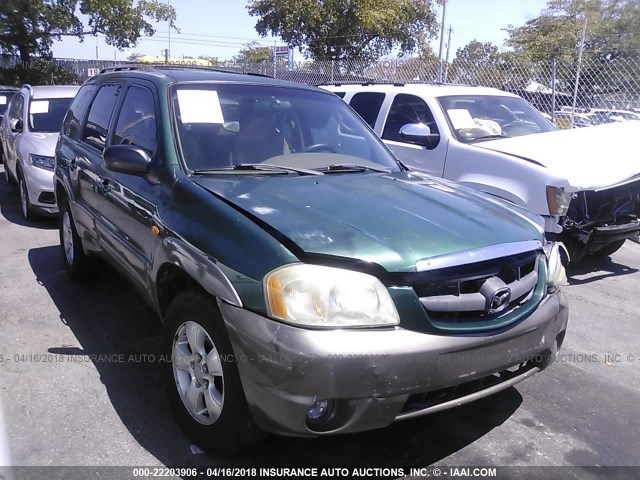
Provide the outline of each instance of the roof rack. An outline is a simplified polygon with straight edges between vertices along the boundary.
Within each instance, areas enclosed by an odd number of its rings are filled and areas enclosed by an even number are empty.
[[[345,81],[337,82],[321,83],[317,86],[341,86],[358,85],[362,86],[377,85],[383,85],[404,86],[404,83],[395,82],[387,81],[389,82],[383,81],[374,81],[376,80],[369,81],[355,80],[351,81],[346,79]]]
[[[195,65],[181,65],[157,63],[140,63],[138,64],[128,64],[104,68],[100,73],[110,73],[124,71],[133,71],[137,70],[144,71],[167,70],[198,70],[214,72],[256,76],[268,78],[274,78],[269,75],[251,72],[243,72],[218,68]]]
[[[363,81],[352,81],[332,82],[326,83],[322,83],[318,86],[335,86],[342,87],[340,86],[358,85],[362,86],[385,85],[389,85],[401,87],[408,85],[419,85],[442,86],[470,86],[470,85],[454,83],[438,82],[415,82],[411,81],[407,82],[399,82],[378,80],[366,81],[364,83]]]
[[[122,71],[145,70],[149,71],[154,70],[153,66],[149,65],[141,64],[126,64],[124,65],[119,65],[105,68],[100,71],[100,73],[109,73]]]

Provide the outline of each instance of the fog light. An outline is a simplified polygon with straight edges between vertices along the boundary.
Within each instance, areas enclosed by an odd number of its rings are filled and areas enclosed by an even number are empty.
[[[322,422],[326,420],[331,415],[333,408],[333,400],[319,400],[312,405],[307,412],[307,419],[309,423],[317,424]]]

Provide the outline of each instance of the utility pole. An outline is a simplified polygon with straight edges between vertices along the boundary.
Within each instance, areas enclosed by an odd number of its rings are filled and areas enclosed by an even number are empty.
[[[171,21],[169,21],[168,28],[168,39],[167,58],[166,62],[167,64],[169,63],[168,59],[170,58],[171,40]],[[170,5],[170,0],[167,0],[167,3],[169,7]]]
[[[446,6],[447,0],[443,0],[442,13],[442,20],[440,36],[439,57],[438,55],[439,61],[439,65],[438,82],[441,83],[443,79],[443,58],[444,36],[445,27],[446,11]]]
[[[96,60],[100,59],[99,58],[98,51],[98,36],[97,34],[95,35],[96,39],[96,45],[95,50]]]
[[[449,62],[449,58],[451,42],[452,27],[450,26],[449,25],[448,33],[448,37],[446,55],[446,65],[444,73],[443,83],[446,83],[448,74]]]

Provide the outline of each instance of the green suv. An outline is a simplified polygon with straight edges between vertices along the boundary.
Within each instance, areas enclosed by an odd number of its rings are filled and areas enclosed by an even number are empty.
[[[363,431],[463,404],[512,386],[552,364],[567,329],[568,308],[559,287],[565,278],[557,244],[546,244],[539,216],[448,181],[407,170],[341,98],[319,89],[260,76],[174,68],[116,68],[90,79],[80,89],[64,121],[56,149],[55,192],[60,211],[61,258],[70,277],[78,280],[96,275],[104,259],[118,269],[159,313],[164,325],[165,373],[170,403],[181,425],[198,445],[214,451],[237,451],[261,439],[262,432],[305,437]]]

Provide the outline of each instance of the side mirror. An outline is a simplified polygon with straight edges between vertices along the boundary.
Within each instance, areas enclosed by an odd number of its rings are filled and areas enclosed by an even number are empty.
[[[106,149],[103,156],[107,169],[115,172],[133,175],[143,175],[149,173],[151,161],[150,157],[144,149],[131,145],[113,145]]]
[[[23,123],[22,119],[19,119],[15,120],[11,120],[11,131],[15,133],[22,132],[23,130]]]
[[[432,150],[439,143],[440,135],[436,133],[431,133],[431,130],[429,126],[421,123],[413,123],[402,126],[399,133],[401,138],[409,143],[411,143],[425,147]]]

